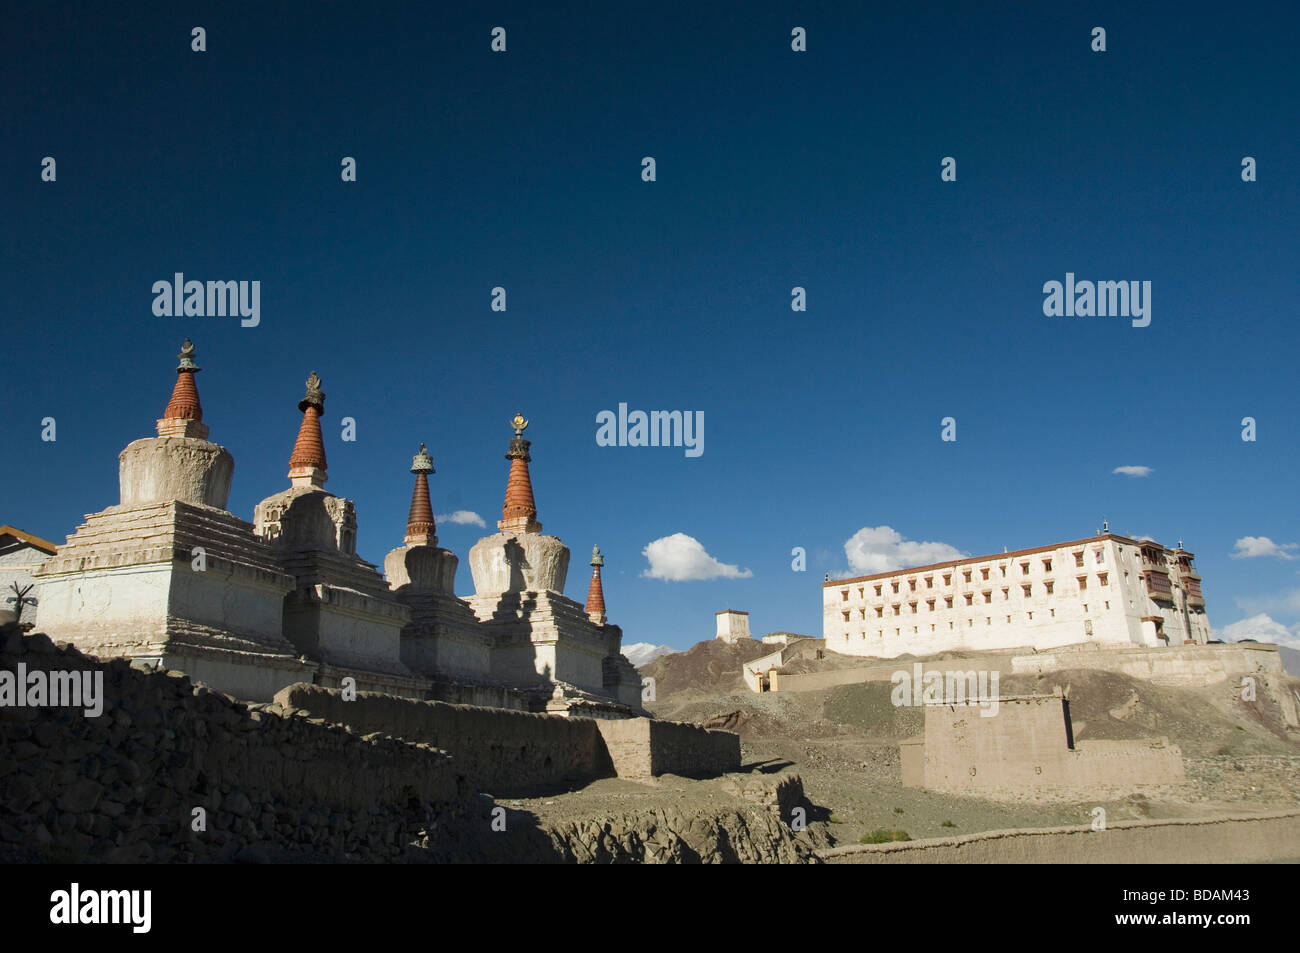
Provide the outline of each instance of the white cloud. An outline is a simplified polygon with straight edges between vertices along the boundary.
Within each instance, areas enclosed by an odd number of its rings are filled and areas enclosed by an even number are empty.
[[[1300,626],[1288,627],[1276,621],[1263,612],[1226,626],[1216,637],[1232,642],[1247,638],[1263,642],[1269,642],[1300,650]]]
[[[1148,477],[1153,471],[1153,467],[1128,465],[1117,467],[1112,471],[1112,474],[1120,474],[1132,477]]]
[[[1257,597],[1236,597],[1235,602],[1240,610],[1251,613],[1263,613],[1274,612],[1289,617],[1300,616],[1300,589],[1294,589],[1279,594]]]
[[[457,525],[472,525],[480,527],[486,527],[484,519],[473,511],[459,510],[452,513],[435,516],[435,522]]]
[[[844,549],[852,571],[865,575],[959,559],[965,554],[951,545],[940,542],[905,540],[900,533],[888,526],[862,528],[845,542]]]
[[[751,570],[720,562],[709,554],[698,540],[682,532],[651,541],[642,551],[651,566],[640,574],[644,577],[661,579],[669,581],[691,581],[718,578],[748,578],[753,575]]]
[[[680,651],[665,645],[656,645],[645,642],[637,642],[622,647],[622,653],[634,667],[641,667],[662,656],[676,653]]]
[[[1299,558],[1294,551],[1300,549],[1300,544],[1295,543],[1285,544],[1278,544],[1267,537],[1258,537],[1246,536],[1237,540],[1231,558],[1237,559],[1263,557],[1274,557],[1285,560],[1294,560]]]

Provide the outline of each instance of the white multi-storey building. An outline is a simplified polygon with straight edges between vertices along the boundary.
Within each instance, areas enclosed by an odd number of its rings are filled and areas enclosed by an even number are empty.
[[[1192,565],[1193,554],[1180,547],[1169,549],[1153,541],[1134,540],[1107,532],[1088,539],[840,580],[827,580],[823,585],[825,649],[845,654],[891,658],[904,654],[926,655],[954,649],[983,650],[1021,647],[1045,648],[1081,643],[1157,646],[1207,642],[1211,637],[1199,576]]]

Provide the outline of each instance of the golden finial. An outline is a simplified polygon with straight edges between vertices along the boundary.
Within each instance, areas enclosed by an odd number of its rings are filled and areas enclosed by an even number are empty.
[[[522,414],[517,413],[510,424],[514,429],[516,437],[522,437],[522,434],[529,424],[528,420],[524,418]]]

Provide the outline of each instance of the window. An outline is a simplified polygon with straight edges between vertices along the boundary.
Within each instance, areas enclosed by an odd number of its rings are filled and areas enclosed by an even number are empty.
[[[847,622],[850,621],[850,611],[846,610],[842,612],[843,621]]]
[[[963,572],[964,580],[967,583],[971,582],[972,576],[972,571],[968,570]]]
[[[1026,614],[1028,615],[1028,620],[1032,622],[1033,614],[1033,613],[1034,612],[1030,611]]]
[[[1005,617],[1007,625],[1008,623],[1009,625],[1011,621],[1011,617],[1012,616],[1008,615]]]
[[[1083,551],[1076,551],[1074,555],[1077,567],[1082,567],[1084,564],[1084,555]]]
[[[1053,608],[1049,610],[1050,612],[1050,616],[1054,618],[1055,614],[1055,609]]]
[[[917,602],[914,601],[909,603],[912,614],[917,614]]]
[[[953,597],[948,595],[945,599],[945,607],[949,609],[953,608]]]
[[[933,577],[925,577],[925,584],[927,589],[933,588]]]
[[[1031,597],[1032,585],[1028,584],[1022,586],[1023,596],[1027,598]]]
[[[1078,587],[1081,592],[1087,590],[1087,576],[1081,576],[1077,577]]]
[[[850,590],[846,589],[841,591],[842,601],[847,601],[849,597],[849,591]]]
[[[859,610],[860,612],[860,619],[866,620],[866,609],[864,608]]]
[[[986,625],[987,625],[991,626],[991,617],[986,617]]]
[[[1054,593],[1054,582],[1052,581],[1045,582],[1046,593],[1050,595]]]
[[[908,579],[909,587],[909,591],[914,592],[916,591],[916,579]]]
[[[883,607],[877,606],[875,609],[876,617],[880,619],[883,615]]]
[[[1022,575],[1029,575],[1029,564],[1030,563],[1026,562],[1021,564],[1022,571]]]
[[[860,586],[859,591],[859,598],[865,598],[865,588]]]
[[[950,586],[952,577],[951,574],[944,574],[943,579],[943,584],[946,586]]]
[[[1085,620],[1084,625],[1085,635],[1091,637],[1093,633],[1092,623],[1091,620]]]
[[[935,630],[935,624],[931,622],[930,628],[933,633]]]
[[[933,612],[935,608],[935,601],[936,600],[932,599],[927,600],[928,611]]]
[[[892,593],[897,594],[899,591],[899,583],[895,580],[891,585],[892,589]]]
[[[1083,603],[1082,608],[1084,613],[1087,614],[1088,612],[1088,605]]]
[[[882,585],[878,584],[874,588],[874,594],[878,597],[882,595]]]
[[[964,594],[965,602],[966,606],[971,606],[973,602],[973,594],[971,593]]]
[[[1109,611],[1109,601],[1106,601],[1104,605],[1105,609]]]
[[[1003,596],[1005,601],[1009,599],[1009,588],[1004,587],[1002,590]]]
[[[983,600],[985,604],[991,603],[992,597],[991,590],[985,590],[983,593]]]
[[[1108,586],[1108,573],[1103,572],[1098,574],[1099,582],[1101,586]]]
[[[1006,566],[1007,565],[1003,564],[999,566],[1000,576],[1005,579],[1006,573]]]
[[[1041,562],[1043,562],[1044,571],[1048,573],[1052,572],[1052,559],[1045,559]]]
[[[1095,565],[1105,565],[1105,550],[1101,548],[1094,549]]]
[[[892,607],[893,611],[893,615],[896,616],[900,615],[900,605],[895,603]]]
[[[989,569],[986,567],[981,569],[982,576],[982,580],[988,581],[989,577]]]

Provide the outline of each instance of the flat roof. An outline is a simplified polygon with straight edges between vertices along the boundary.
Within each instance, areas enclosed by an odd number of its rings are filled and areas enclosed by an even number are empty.
[[[1110,540],[1138,546],[1151,545],[1164,549],[1162,545],[1153,540],[1136,540],[1113,533],[1106,533],[1101,535],[1021,550],[970,557],[917,567],[907,567],[879,573],[836,580],[828,580],[823,583],[823,588],[827,588],[883,578],[955,567],[966,564],[1003,559],[1011,559],[1023,556],[1052,551],[1065,547],[1090,544],[1102,540]]]
[[[749,613],[744,610],[721,610],[723,611],[716,612],[715,615],[732,614],[739,614],[748,615]]]

